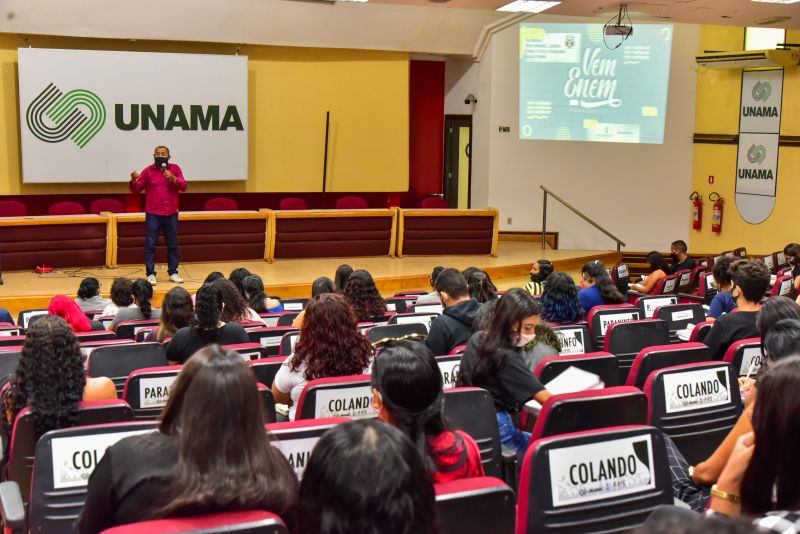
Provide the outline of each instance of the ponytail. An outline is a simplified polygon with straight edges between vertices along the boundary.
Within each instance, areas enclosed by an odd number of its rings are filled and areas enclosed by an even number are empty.
[[[132,293],[138,303],[139,308],[142,315],[145,319],[150,319],[152,315],[152,305],[151,301],[153,297],[153,289],[151,284],[145,279],[139,278],[133,284]]]
[[[256,275],[252,275],[245,277],[242,281],[242,285],[248,305],[251,308],[258,313],[263,313],[267,311],[266,301],[267,297],[265,293],[263,282],[260,276]]]

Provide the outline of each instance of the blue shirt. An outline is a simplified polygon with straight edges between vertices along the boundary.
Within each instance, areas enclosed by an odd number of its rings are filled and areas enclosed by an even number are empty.
[[[14,323],[13,319],[9,312],[5,309],[4,308],[0,308],[0,322],[5,322],[9,323],[13,325]]]
[[[577,295],[583,309],[588,316],[589,311],[595,306],[606,304],[601,295],[599,287],[595,285],[580,290]]]
[[[724,291],[716,294],[712,300],[707,315],[716,319],[720,317],[722,314],[731,312],[737,306],[732,296],[730,291]]]

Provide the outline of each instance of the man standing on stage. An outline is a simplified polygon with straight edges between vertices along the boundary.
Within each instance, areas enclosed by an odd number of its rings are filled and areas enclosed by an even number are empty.
[[[154,152],[154,164],[147,167],[140,173],[132,171],[129,189],[136,194],[145,189],[146,198],[145,205],[145,219],[146,237],[144,253],[147,279],[152,285],[156,285],[155,252],[159,234],[163,230],[168,251],[168,266],[169,280],[174,283],[184,283],[178,272],[179,259],[178,238],[178,215],[179,193],[188,188],[179,165],[169,163],[170,156],[169,149],[165,146],[157,146]]]

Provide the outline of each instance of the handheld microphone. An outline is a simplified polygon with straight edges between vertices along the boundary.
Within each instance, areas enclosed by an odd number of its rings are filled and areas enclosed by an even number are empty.
[[[167,170],[168,165],[167,164],[166,162],[162,162],[161,165],[161,170],[163,171]]]

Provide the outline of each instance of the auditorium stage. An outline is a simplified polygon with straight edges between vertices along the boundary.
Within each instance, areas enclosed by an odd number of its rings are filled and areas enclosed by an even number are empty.
[[[428,275],[434,266],[440,265],[462,269],[473,265],[486,270],[501,290],[521,284],[527,277],[532,261],[544,257],[554,262],[557,270],[574,271],[589,260],[599,259],[609,266],[620,260],[621,254],[615,251],[561,250],[547,250],[543,253],[538,242],[502,241],[498,243],[498,257],[483,255],[447,256],[406,256],[402,258],[377,257],[304,259],[286,259],[268,263],[264,261],[242,261],[182,264],[180,274],[185,280],[184,287],[191,292],[197,289],[210,271],[218,270],[227,276],[236,267],[245,267],[264,279],[268,294],[287,298],[309,296],[311,282],[320,275],[333,278],[336,267],[343,263],[371,271],[381,292],[387,296],[404,289],[429,289]],[[92,275],[101,281],[103,296],[107,296],[113,279],[118,276],[133,278],[144,277],[145,273],[142,265],[123,266],[112,269],[103,267],[68,269],[42,275],[29,271],[3,272],[4,285],[0,287],[0,307],[6,308],[16,317],[19,310],[45,307],[51,296],[61,294],[75,296],[81,279]],[[173,284],[167,281],[166,266],[159,265],[155,301],[157,305]]]

